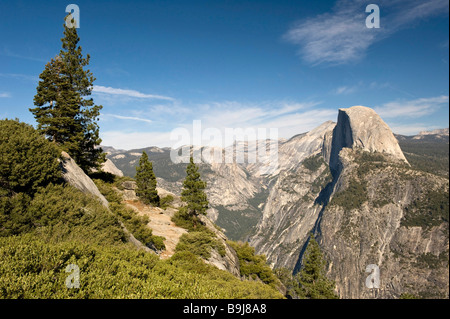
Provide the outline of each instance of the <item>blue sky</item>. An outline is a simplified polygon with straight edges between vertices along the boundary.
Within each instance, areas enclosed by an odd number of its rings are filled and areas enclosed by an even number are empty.
[[[100,128],[103,144],[125,149],[149,146],[172,146],[175,142],[170,140],[170,132],[178,127],[191,128],[194,120],[201,120],[202,128],[278,128],[279,137],[287,138],[309,130],[328,120],[336,120],[338,108],[362,105],[374,108],[396,133],[411,135],[420,131],[449,127],[449,5],[447,0],[333,1],[75,1],[80,9],[80,27],[78,31],[83,52],[91,55],[90,69],[96,78],[93,95],[95,103],[103,105]],[[66,6],[72,2],[56,1],[1,1],[0,9],[0,118],[16,118],[34,125],[35,121],[28,108],[32,107],[37,84],[45,64],[60,51]],[[380,29],[365,27],[366,7],[371,2],[380,7]]]

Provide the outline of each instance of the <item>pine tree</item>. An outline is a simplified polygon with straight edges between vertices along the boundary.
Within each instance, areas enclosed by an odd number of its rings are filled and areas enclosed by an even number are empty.
[[[157,183],[156,177],[153,170],[152,162],[149,161],[147,153],[144,151],[140,159],[138,167],[136,167],[136,182],[137,186],[136,195],[141,198],[144,203],[159,206],[160,202],[160,198],[158,194],[156,189]]]
[[[197,220],[198,215],[206,215],[206,211],[209,205],[206,194],[204,191],[206,187],[206,182],[201,180],[197,165],[193,161],[192,155],[190,158],[190,162],[187,167],[186,171],[187,175],[183,183],[183,189],[181,193],[181,200],[186,202],[187,206],[185,207],[186,213],[193,221],[195,227]]]
[[[59,56],[48,63],[40,76],[41,80],[39,83],[34,101],[36,108],[30,109],[38,123],[38,127],[51,140],[58,144],[71,155],[80,167],[87,172],[94,168],[98,168],[101,163],[105,161],[105,155],[100,147],[99,128],[97,123],[102,106],[94,105],[93,98],[87,98],[91,93],[95,79],[89,70],[83,70],[89,63],[90,58],[89,54],[84,58],[82,54],[82,48],[78,45],[79,39],[76,28],[69,28],[64,23],[64,36],[61,40],[62,46]]]
[[[338,297],[334,291],[335,283],[327,278],[325,272],[326,261],[325,260],[318,244],[313,235],[311,234],[309,242],[303,258],[302,267],[298,275],[297,276],[299,283],[298,295],[303,298],[316,299],[337,299]]]
[[[67,74],[66,66],[59,55],[46,64],[44,71],[40,75],[41,80],[37,89],[37,93],[34,98],[34,104],[39,107],[30,110],[38,121],[38,130],[42,131],[48,138],[51,141],[58,144],[63,144],[70,143],[70,138],[77,125],[76,119],[79,109],[80,97],[73,89]],[[66,150],[72,149],[68,144]]]

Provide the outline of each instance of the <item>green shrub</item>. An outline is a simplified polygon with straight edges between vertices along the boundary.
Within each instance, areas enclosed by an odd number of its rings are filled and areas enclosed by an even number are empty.
[[[218,240],[213,232],[208,230],[208,231],[202,230],[204,231],[198,231],[190,232],[181,236],[179,242],[176,247],[177,252],[187,251],[192,253],[197,256],[207,259],[211,258],[211,249],[216,249],[220,255],[225,256],[225,249],[221,243]]]
[[[176,226],[187,229],[189,231],[200,231],[205,230],[207,229],[200,220],[197,216],[189,214],[186,208],[187,207],[182,207],[172,216],[171,220],[175,223]]]
[[[110,209],[124,224],[127,229],[131,232],[136,239],[142,242],[145,246],[159,250],[165,250],[164,238],[159,236],[153,235],[151,228],[148,227],[149,219],[147,216],[139,216],[133,209],[126,207],[122,202],[122,198],[118,192],[114,190],[113,185],[102,180],[96,179],[94,181],[102,194],[108,200]]]
[[[9,199],[7,203],[8,209],[3,208],[0,217],[2,221],[0,232],[0,236],[8,236],[31,232],[38,236],[52,242],[57,242],[67,240],[75,240],[83,242],[107,244],[111,245],[124,242],[125,236],[116,217],[109,212],[97,199],[85,194],[69,185],[56,185],[50,184],[44,188],[40,188],[32,199],[27,195],[20,193]]]
[[[255,248],[251,246],[247,243],[228,241],[228,244],[236,251],[240,264],[240,270],[241,276],[250,277],[254,279],[259,278],[263,282],[274,287],[279,284],[279,281],[266,262],[266,257],[263,255],[255,255]]]
[[[0,187],[10,192],[23,192],[31,194],[35,192],[38,188],[46,185],[52,182],[57,182],[61,176],[61,172],[58,161],[60,153],[56,146],[48,141],[41,135],[30,125],[14,120],[0,120]]]
[[[174,198],[172,195],[168,195],[160,199],[160,207],[164,209],[170,206],[171,203],[173,202]]]
[[[355,179],[351,179],[348,184],[347,188],[335,194],[330,203],[330,205],[337,205],[342,207],[347,210],[355,209],[360,208],[365,201],[367,201],[368,196],[366,183],[363,181],[359,181]]]
[[[243,282],[229,273],[205,264],[190,252],[177,253],[170,260],[161,260],[155,255],[131,249],[126,246],[112,246],[81,244],[77,242],[67,242],[52,244],[29,235],[0,238],[0,298],[75,298],[79,299],[94,298],[168,298],[190,299],[209,298],[221,299],[240,298],[282,298],[281,294],[269,286],[256,282]],[[76,264],[80,270],[80,288],[67,288],[65,282],[68,275],[65,270],[69,264]]]
[[[419,198],[416,199],[405,208],[405,214],[401,221],[401,225],[406,227],[419,226],[425,229],[435,226],[437,226],[444,222],[449,223],[449,195],[448,190],[442,189],[434,191],[428,191]]]
[[[316,172],[325,162],[323,159],[322,155],[320,153],[313,156],[311,156],[303,160],[302,163],[303,166],[312,172]]]

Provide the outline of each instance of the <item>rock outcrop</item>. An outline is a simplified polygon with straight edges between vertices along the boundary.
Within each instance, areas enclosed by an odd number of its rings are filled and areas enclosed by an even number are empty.
[[[330,160],[330,167],[333,169],[338,169],[339,161],[339,152],[344,148],[358,148],[372,153],[376,152],[390,155],[395,159],[408,163],[394,135],[388,126],[375,111],[367,107],[361,106],[354,106],[346,109],[339,109],[338,120],[333,136],[332,146]]]
[[[228,238],[224,234],[223,232],[216,228],[212,221],[208,217],[201,215],[200,220],[204,223],[206,227],[214,233],[219,241],[225,248],[225,255],[221,256],[217,250],[213,249],[211,251],[211,257],[205,262],[212,265],[222,270],[226,270],[235,276],[240,278],[240,271],[239,260],[237,255],[233,248],[230,247],[227,242]]]
[[[114,163],[109,159],[107,159],[102,165],[101,169],[103,172],[110,173],[117,176],[122,177],[124,176],[122,171],[116,167]]]
[[[105,197],[101,194],[94,182],[84,172],[67,153],[63,151],[61,155],[61,162],[62,176],[65,181],[71,185],[78,189],[84,193],[92,195],[98,199],[106,207],[110,206]]]
[[[62,173],[62,177],[64,181],[83,192],[83,193],[91,195],[96,198],[109,210],[109,203],[106,199],[100,192],[94,182],[84,172],[67,153],[63,151],[61,154],[61,161],[60,161]],[[129,231],[122,222],[119,222],[122,228],[132,244],[138,248],[144,250],[148,252],[153,252],[152,250],[144,245],[138,240]]]

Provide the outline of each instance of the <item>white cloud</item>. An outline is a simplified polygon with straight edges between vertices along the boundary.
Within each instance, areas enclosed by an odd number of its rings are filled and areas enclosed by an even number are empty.
[[[37,76],[23,74],[9,73],[0,73],[0,77],[12,78],[13,79],[25,80],[35,82],[39,81],[39,77]]]
[[[351,0],[339,0],[334,7],[332,12],[323,14],[297,22],[283,37],[287,41],[299,46],[299,53],[305,61],[314,65],[326,63],[335,64],[349,63],[361,59],[372,44],[387,37],[401,29],[409,27],[422,19],[438,14],[448,14],[448,0],[429,0],[425,2],[421,0],[380,0],[376,3],[380,6],[380,28],[366,28],[365,21],[368,15],[364,9],[371,1]]]
[[[343,86],[336,88],[334,91],[335,94],[340,95],[345,95],[355,93],[357,91],[357,87],[355,86],[350,87],[348,86]]]
[[[228,101],[224,102],[216,102],[200,106],[202,112],[197,113],[201,115],[198,119],[202,120],[208,127],[223,128],[244,127],[267,127],[267,123],[282,116],[288,117],[318,105],[321,102],[313,102],[301,103],[285,101],[275,101],[256,103],[242,103],[234,101]]]
[[[320,102],[311,102],[303,103],[284,101],[276,101],[256,103],[242,103],[234,101],[225,101],[191,106],[189,114],[176,124],[172,121],[168,122],[167,131],[159,132],[145,132],[141,131],[127,132],[120,132],[116,130],[102,132],[103,145],[110,145],[116,148],[129,149],[151,146],[170,147],[179,141],[170,141],[170,132],[177,127],[185,129],[190,133],[190,138],[193,138],[193,120],[201,120],[201,132],[209,128],[218,129],[224,137],[226,128],[237,129],[252,129],[265,128],[268,132],[269,128],[278,128],[279,137],[289,138],[297,134],[311,130],[327,120],[336,119],[337,110],[326,110],[314,108]],[[114,118],[136,120],[143,120],[143,117],[127,116],[119,116],[111,114],[105,114]],[[187,107],[179,105],[183,109]],[[173,118],[169,113],[168,117]]]
[[[102,145],[107,146],[112,146],[117,149],[123,149],[127,150],[147,147],[152,146],[162,147],[166,147],[170,145],[170,132],[133,132],[111,131],[105,131],[101,133]]]
[[[0,98],[7,98],[11,97],[10,93],[6,92],[2,92],[4,93],[0,93]]]
[[[391,123],[390,127],[392,131],[396,134],[399,134],[409,136],[416,135],[420,132],[422,131],[426,131],[441,128],[443,127],[434,126],[430,126],[423,123],[411,123],[407,124]]]
[[[93,92],[96,93],[101,93],[111,95],[118,95],[136,98],[151,99],[170,100],[170,101],[174,100],[173,98],[165,96],[149,94],[145,94],[135,90],[124,89],[108,87],[95,85],[93,88]]]
[[[448,107],[449,100],[449,96],[442,95],[442,96],[427,98],[421,98],[413,100],[405,101],[397,101],[389,102],[377,107],[374,107],[374,110],[383,118],[415,118],[432,114],[445,105]]]
[[[129,116],[125,116],[113,114],[108,114],[108,113],[106,114],[102,114],[102,116],[111,117],[124,120],[131,120],[144,122],[149,123],[153,123],[153,121],[145,118]]]

